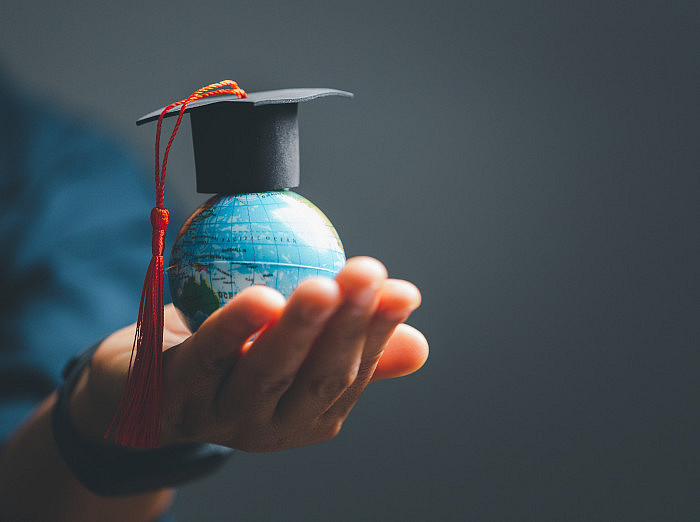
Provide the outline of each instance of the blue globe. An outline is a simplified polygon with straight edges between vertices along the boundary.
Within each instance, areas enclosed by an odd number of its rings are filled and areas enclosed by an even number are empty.
[[[193,333],[210,314],[248,286],[259,284],[275,288],[288,298],[302,279],[313,276],[334,277],[345,264],[345,254],[336,230],[326,216],[309,200],[289,190],[258,193],[214,196],[199,207],[183,225],[175,241],[168,269],[169,282],[174,304]]]

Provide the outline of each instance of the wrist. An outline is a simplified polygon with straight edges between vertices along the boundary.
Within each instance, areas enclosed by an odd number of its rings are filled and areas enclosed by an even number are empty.
[[[76,434],[87,443],[97,447],[131,450],[116,444],[113,431],[108,433],[120,400],[120,393],[124,385],[123,379],[114,377],[113,372],[107,372],[103,371],[104,364],[95,364],[91,362],[84,367],[78,377],[68,400],[68,412],[70,421]],[[161,429],[161,447],[197,442],[178,438],[166,419],[168,415],[164,414]],[[95,353],[95,357],[99,357],[99,348]]]
[[[64,370],[65,383],[59,387],[51,418],[54,438],[59,452],[74,475],[87,489],[101,496],[114,496],[138,494],[176,486],[211,472],[221,466],[233,450],[209,444],[186,444],[146,450],[119,447],[103,437],[115,408],[115,399],[109,399],[109,394],[95,392],[95,381],[90,362],[97,349],[96,345],[72,359]],[[115,387],[103,387],[110,390]]]
[[[77,435],[86,442],[93,445],[108,447],[113,446],[113,442],[105,437],[108,426],[106,423],[105,411],[105,407],[99,408],[96,404],[96,398],[90,393],[88,388],[89,374],[90,370],[88,365],[79,378],[74,390],[69,399],[68,409],[70,421]],[[106,408],[109,412],[112,409]]]

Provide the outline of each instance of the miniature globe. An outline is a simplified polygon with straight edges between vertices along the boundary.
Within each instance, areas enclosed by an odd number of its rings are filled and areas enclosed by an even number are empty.
[[[259,284],[275,288],[288,298],[299,283],[307,277],[316,276],[334,277],[345,264],[345,254],[336,230],[326,216],[309,200],[289,190],[258,193],[214,196],[199,207],[183,225],[174,243],[168,270],[169,282],[174,304],[191,331],[196,331],[208,316],[248,286]]]

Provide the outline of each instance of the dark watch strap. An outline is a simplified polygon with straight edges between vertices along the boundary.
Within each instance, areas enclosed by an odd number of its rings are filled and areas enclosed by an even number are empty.
[[[168,487],[177,486],[217,470],[234,451],[228,448],[212,444],[188,444],[152,449],[125,449],[117,446],[110,448],[95,445],[82,439],[72,425],[69,414],[69,400],[83,370],[90,362],[100,342],[71,359],[63,370],[64,383],[57,390],[58,397],[52,413],[52,428],[58,449],[69,468],[80,482],[93,493],[104,496],[116,496],[142,493]]]

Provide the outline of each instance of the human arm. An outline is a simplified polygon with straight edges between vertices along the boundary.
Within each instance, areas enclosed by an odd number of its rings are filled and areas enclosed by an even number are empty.
[[[10,521],[59,521],[74,522],[100,520],[105,522],[140,521],[154,521],[171,505],[174,495],[173,491],[165,489],[138,495],[118,497],[103,497],[90,492],[74,477],[61,456],[54,440],[51,424],[51,410],[56,400],[55,392],[44,400],[25,423],[11,437],[0,456],[0,519]]]
[[[427,356],[427,344],[420,333],[401,323],[419,303],[420,295],[410,283],[386,279],[385,268],[374,260],[364,258],[351,260],[336,280],[309,280],[303,283],[287,303],[275,290],[252,286],[210,317],[192,337],[169,306],[166,311],[165,346],[164,363],[165,381],[165,404],[163,422],[163,443],[213,442],[248,451],[271,451],[318,442],[333,437],[369,381],[403,375],[419,368]],[[133,342],[133,326],[117,332],[103,342],[75,392],[72,411],[74,424],[85,439],[100,444],[120,396]],[[115,500],[135,509],[136,513],[124,519],[134,520],[167,503],[168,491],[154,492],[145,505],[127,497]],[[61,503],[79,496],[68,478],[60,483],[69,490],[52,498]],[[21,484],[11,481],[6,492],[16,499],[22,492]],[[113,499],[103,498],[104,504],[95,508],[114,512]],[[64,511],[77,503],[55,505],[51,512]],[[251,344],[247,339],[263,327],[264,331]],[[41,422],[41,414],[30,423]],[[31,445],[23,447],[31,456]],[[16,464],[24,461],[18,453]]]

